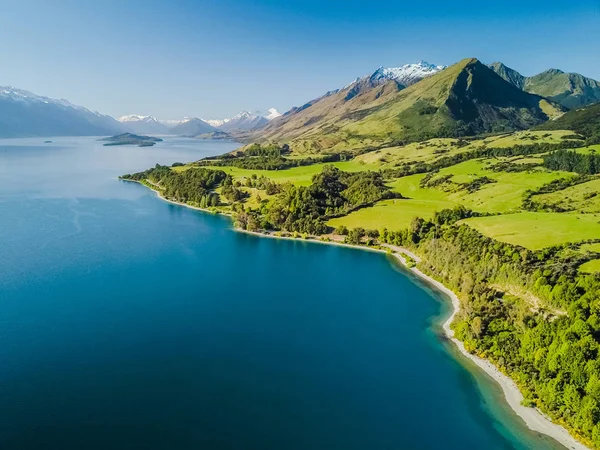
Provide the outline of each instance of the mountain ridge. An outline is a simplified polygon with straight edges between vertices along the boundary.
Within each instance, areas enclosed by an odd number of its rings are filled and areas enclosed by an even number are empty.
[[[577,73],[570,73],[557,69],[551,68],[531,77],[527,77],[499,62],[495,62],[488,66],[507,81],[512,84],[527,92],[543,96],[560,104],[570,109],[582,107],[600,101],[600,82]]]
[[[76,105],[64,99],[56,99],[35,94],[28,91],[10,86],[0,86],[0,137],[60,136],[72,135],[77,136],[110,135],[122,132],[128,131],[125,126],[110,116],[94,112],[82,106]]]
[[[289,142],[297,151],[320,152],[326,149],[356,149],[435,137],[457,137],[484,133],[513,131],[534,126],[562,112],[562,107],[539,96],[527,93],[507,82],[492,70],[474,58],[468,58],[404,88],[393,80],[367,86],[355,95],[347,95],[355,88],[351,85],[347,88],[315,100],[285,114],[278,120],[269,124],[255,134],[256,139]]]

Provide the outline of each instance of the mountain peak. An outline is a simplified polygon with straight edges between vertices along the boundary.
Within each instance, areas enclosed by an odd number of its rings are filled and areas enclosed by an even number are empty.
[[[422,60],[416,63],[412,63],[397,67],[386,68],[382,66],[378,67],[372,74],[362,77],[357,78],[341,89],[350,89],[346,99],[352,98],[360,93],[365,87],[360,84],[366,84],[367,88],[383,84],[388,81],[393,80],[402,87],[406,87],[411,85],[446,68],[448,66],[430,64],[426,61]],[[337,90],[332,92],[337,94]]]
[[[470,58],[465,58],[458,62],[457,66],[466,68],[471,66],[480,65],[484,65],[476,58],[472,57]]]
[[[222,131],[246,130],[250,130],[264,126],[273,119],[282,115],[274,108],[270,108],[266,114],[260,111],[255,111],[251,112],[244,110],[230,118],[222,119],[210,119],[204,121]]]
[[[563,74],[564,73],[562,70],[553,68],[550,68],[543,72],[542,73],[542,74],[555,75]]]
[[[160,122],[156,118],[150,115],[144,115],[130,114],[132,115],[128,115],[122,116],[117,119],[118,121],[123,123],[130,122],[137,122],[141,121],[157,123]]]
[[[37,95],[31,92],[11,86],[0,86],[0,101],[4,115],[4,119],[0,126],[0,137],[14,137],[36,135],[103,135],[126,131],[125,127],[113,118],[74,104],[64,99],[58,99]]]
[[[276,108],[269,108],[268,110],[268,114],[265,116],[268,120],[272,120],[282,115]]]

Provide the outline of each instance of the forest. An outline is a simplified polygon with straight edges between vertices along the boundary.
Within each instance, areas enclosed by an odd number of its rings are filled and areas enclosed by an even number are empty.
[[[600,173],[600,155],[596,154],[593,150],[588,154],[584,154],[569,150],[560,150],[549,153],[543,157],[545,167],[551,170],[557,170],[571,172],[575,172],[579,174],[590,175]]]
[[[154,187],[158,187],[165,198],[185,203],[192,203],[203,208],[208,207],[216,206],[220,204],[220,199],[218,194],[214,190],[228,179],[231,180],[226,173],[220,170],[212,170],[202,168],[180,172],[174,172],[170,167],[157,164],[154,168],[138,173],[122,175],[120,178],[125,180],[142,181],[150,182]]]
[[[598,339],[600,335],[600,278],[596,275],[578,273],[577,268],[581,261],[578,256],[567,258],[558,256],[563,247],[532,251],[488,238],[469,227],[455,222],[472,215],[470,211],[461,207],[438,212],[431,221],[416,218],[409,229],[393,232],[381,229],[379,241],[412,248],[423,258],[420,268],[456,292],[463,303],[460,314],[452,326],[468,350],[491,360],[518,383],[529,406],[536,406],[556,420],[564,423],[600,447],[600,363]],[[518,300],[516,294],[533,293],[529,303]],[[551,305],[546,310],[542,304]]]

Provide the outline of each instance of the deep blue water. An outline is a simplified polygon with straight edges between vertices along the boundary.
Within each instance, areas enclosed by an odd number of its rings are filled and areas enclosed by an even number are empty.
[[[447,307],[437,296],[409,277],[383,254],[309,243],[261,238],[232,231],[228,218],[201,213],[163,202],[141,185],[117,181],[118,174],[141,170],[160,162],[188,161],[234,148],[231,143],[170,139],[152,148],[104,147],[90,138],[55,138],[53,144],[42,144],[44,139],[0,140],[0,449],[264,449],[549,449],[562,447],[528,430],[505,406],[498,388],[463,360],[440,338],[438,324]]]

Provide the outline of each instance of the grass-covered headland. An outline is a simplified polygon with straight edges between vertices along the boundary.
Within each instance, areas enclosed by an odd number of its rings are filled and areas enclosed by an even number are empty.
[[[432,139],[397,147],[378,148],[359,153],[343,152],[310,156],[295,154],[286,146],[256,144],[241,151],[188,164],[155,167],[144,172],[125,175],[121,178],[141,182],[160,192],[167,199],[232,215],[239,229],[376,247],[390,245],[407,248],[420,257],[417,267],[455,291],[463,305],[452,327],[468,351],[490,360],[518,384],[528,405],[537,407],[591,446],[600,449],[600,216],[600,165],[597,142],[568,130],[540,132],[522,132],[482,138]]]

